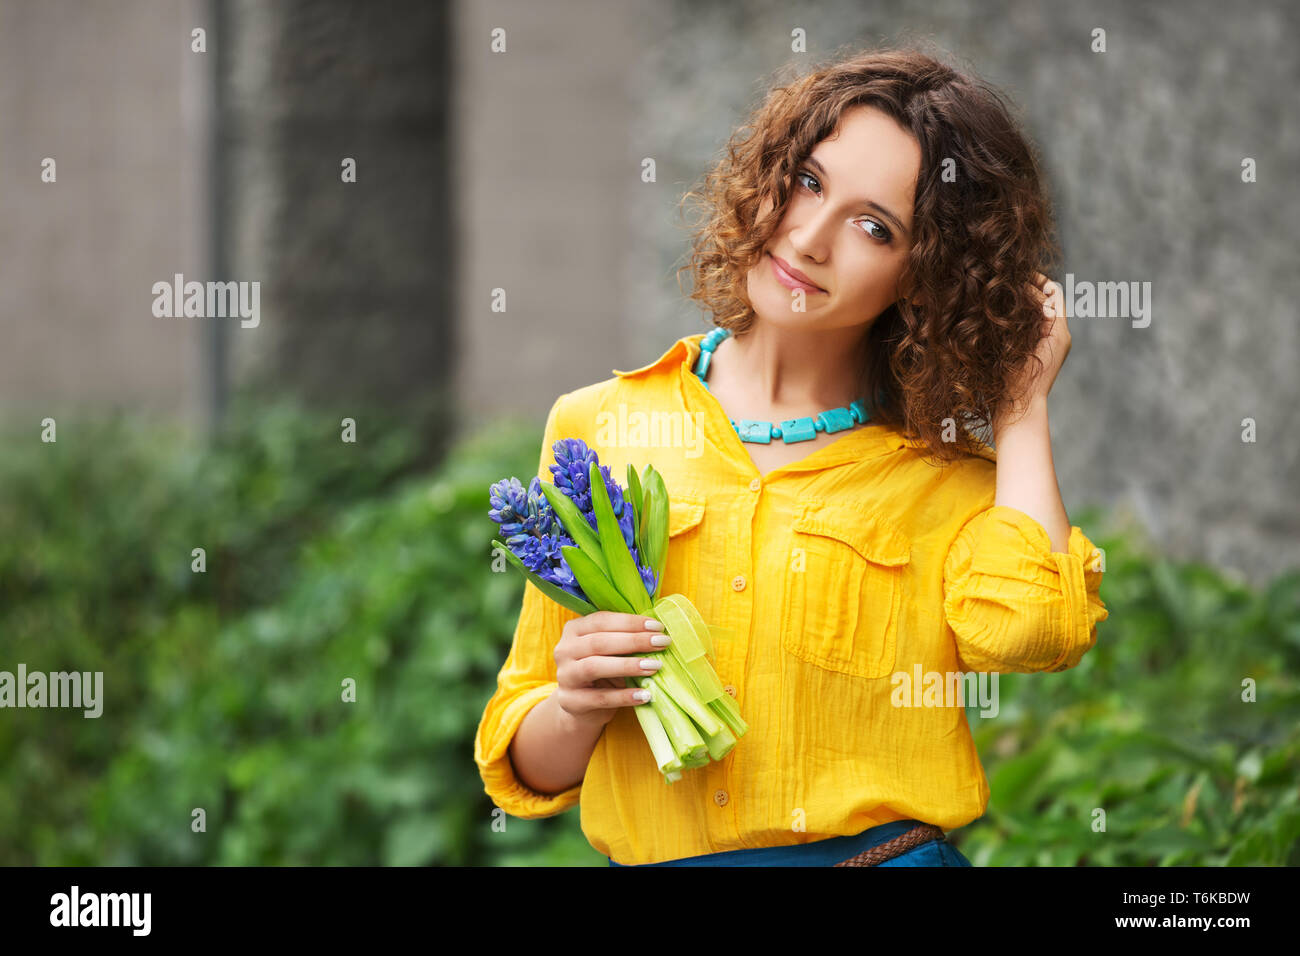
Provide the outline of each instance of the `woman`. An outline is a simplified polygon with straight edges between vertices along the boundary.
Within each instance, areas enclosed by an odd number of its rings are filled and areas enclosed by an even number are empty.
[[[616,476],[650,461],[663,474],[671,496],[670,543],[662,593],[684,592],[718,630],[713,665],[751,728],[729,755],[666,786],[648,753],[623,677],[644,673],[635,654],[652,649],[642,617],[602,613],[579,618],[527,587],[514,643],[477,733],[475,755],[489,795],[507,812],[525,818],[548,816],[580,803],[583,832],[612,865],[971,865],[944,837],[983,814],[990,792],[963,710],[973,688],[994,689],[998,672],[1060,671],[1079,663],[1104,619],[1097,548],[1067,520],[1052,463],[1045,399],[1070,345],[1060,290],[1039,271],[1051,261],[1050,212],[1032,152],[996,94],[920,52],[864,52],[772,91],[697,194],[706,214],[694,241],[692,296],[712,314],[714,331],[684,337],[652,364],[559,397],[548,417],[538,475],[550,481],[551,446],[560,438],[583,438]],[[971,432],[990,428],[996,452]]]

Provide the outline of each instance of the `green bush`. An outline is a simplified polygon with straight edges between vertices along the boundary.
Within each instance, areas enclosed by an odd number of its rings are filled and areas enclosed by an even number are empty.
[[[504,427],[460,448],[433,478],[414,479],[387,495],[347,507],[330,528],[307,543],[296,562],[294,584],[275,605],[245,615],[213,635],[199,657],[172,675],[172,693],[154,695],[145,725],[167,729],[166,740],[152,734],[121,754],[96,799],[115,858],[229,864],[465,865],[538,860],[589,862],[598,855],[583,841],[575,844],[568,819],[533,822],[507,819],[504,833],[492,830],[491,809],[471,754],[473,735],[512,634],[524,585],[515,573],[491,573],[486,488],[503,473],[530,474],[536,466],[535,430]],[[189,833],[189,812],[197,804],[208,809],[208,835]],[[355,681],[356,703],[341,701],[343,680]],[[158,819],[140,818],[131,808],[151,804]]]
[[[536,466],[540,424],[504,423],[457,447],[436,468],[401,422],[365,420],[358,445],[341,444],[335,423],[284,407],[241,409],[223,441],[199,451],[173,433],[136,429],[122,422],[61,432],[55,446],[10,439],[0,476],[0,669],[105,671],[104,715],[94,720],[68,710],[13,710],[0,713],[0,864],[605,865],[581,834],[577,812],[497,828],[471,753],[474,732],[509,646],[524,587],[518,573],[492,573],[486,488],[504,475],[529,476]],[[1295,863],[1300,817],[1296,793],[1300,580],[1290,574],[1259,595],[1198,566],[1178,567],[1144,554],[1129,534],[1095,538],[1108,554],[1102,594],[1112,614],[1080,667],[1060,674],[1002,675],[999,716],[970,719],[994,792],[987,815],[951,837],[977,864]],[[207,548],[207,573],[190,571],[190,550]],[[1240,702],[1244,677],[1257,681],[1258,703]],[[1106,810],[1106,833],[1092,831],[1094,809]],[[195,808],[206,812],[206,832],[190,829]],[[344,679],[355,681],[356,702],[342,700]],[[1097,518],[1071,516],[1091,530]]]
[[[977,865],[1300,865],[1300,809],[1296,771],[1300,750],[1300,573],[1284,574],[1260,594],[1200,564],[1172,564],[1130,534],[1090,535],[1107,554],[1101,593],[1111,616],[1098,626],[1098,642],[1076,668],[1058,674],[1000,675],[1000,713],[985,720],[972,708],[967,713],[990,781],[991,801],[982,819],[954,833],[951,839]],[[1072,522],[1091,529],[1102,524],[1096,512],[1072,515]],[[1244,702],[1246,680],[1254,681],[1255,702]],[[1105,832],[1093,829],[1098,809],[1104,811]]]
[[[509,821],[498,833],[472,757],[473,734],[513,631],[524,585],[517,575],[490,572],[486,487],[505,473],[530,475],[536,467],[538,428],[514,424],[460,449],[433,474],[419,468],[415,439],[398,423],[364,417],[358,445],[340,443],[337,425],[294,409],[240,406],[224,438],[212,449],[196,449],[175,430],[142,430],[121,417],[77,428],[61,426],[58,443],[46,445],[15,435],[6,445],[0,513],[0,669],[104,671],[104,714],[95,720],[71,710],[9,710],[0,723],[0,761],[10,770],[0,788],[0,863],[70,865],[530,863],[604,862],[566,820]],[[206,574],[191,572],[191,548],[206,548]],[[341,701],[343,678],[355,680],[357,702]],[[194,809],[206,814],[206,833],[191,832]]]

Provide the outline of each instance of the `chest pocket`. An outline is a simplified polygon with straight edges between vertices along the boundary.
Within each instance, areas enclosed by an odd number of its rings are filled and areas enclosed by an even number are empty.
[[[910,541],[885,521],[865,515],[861,510],[814,501],[805,503],[794,523],[792,548],[785,574],[782,645],[794,657],[825,669],[862,678],[881,678],[894,671],[903,576],[910,559]]]
[[[704,497],[681,492],[669,491],[669,535],[668,552],[662,584],[659,590],[660,597],[674,593],[682,593],[694,603],[696,599],[701,557],[701,533],[700,526],[705,513],[706,501]]]

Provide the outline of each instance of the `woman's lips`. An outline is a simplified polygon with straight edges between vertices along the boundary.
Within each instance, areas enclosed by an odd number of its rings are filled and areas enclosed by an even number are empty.
[[[800,289],[810,293],[817,293],[826,294],[824,290],[808,282],[797,278],[788,271],[789,267],[778,257],[768,253],[772,266],[773,274],[779,283],[791,290]]]

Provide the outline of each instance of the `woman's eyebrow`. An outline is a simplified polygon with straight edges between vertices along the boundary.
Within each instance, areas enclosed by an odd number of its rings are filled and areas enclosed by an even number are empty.
[[[897,229],[905,235],[910,234],[899,218],[886,207],[868,198],[857,199],[858,204],[872,208],[893,222]],[[813,168],[821,179],[828,180],[829,176],[820,162],[810,155],[806,160],[807,164]]]

